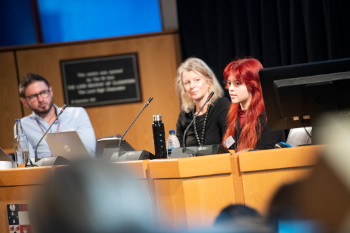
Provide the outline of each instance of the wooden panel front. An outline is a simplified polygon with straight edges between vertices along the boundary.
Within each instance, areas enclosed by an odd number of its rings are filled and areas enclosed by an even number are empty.
[[[318,159],[320,153],[324,146],[316,145],[318,146],[308,146],[288,148],[256,151],[249,152],[239,153],[240,168],[242,172],[277,169],[297,167],[310,166],[315,165]]]
[[[244,193],[245,205],[255,208],[258,212],[262,214],[266,214],[271,200],[274,196],[277,190],[283,185],[292,183],[300,180],[306,177],[311,171],[311,167],[304,167],[306,168],[283,169],[266,171],[254,172],[243,173],[242,175],[243,189]]]
[[[30,204],[30,202],[34,196],[40,188],[51,176],[54,167],[42,167],[38,168],[19,168],[4,170],[0,170],[0,232],[4,232],[9,233],[9,226],[7,208],[7,204]]]
[[[235,196],[233,182],[231,174],[224,174],[222,175],[218,175],[178,179],[160,179],[154,180],[155,195],[157,207],[159,226],[160,230],[191,230],[211,226],[222,209],[228,205],[235,203]]]
[[[1,52],[0,55],[0,105],[1,112],[0,117],[0,148],[6,149],[13,148],[14,129],[15,119],[18,118],[22,118],[21,106],[19,96],[18,85],[14,52]]]
[[[0,187],[0,232],[7,233],[9,233],[9,223],[7,209],[7,205],[10,204],[29,204],[34,195],[36,195],[37,192],[41,186],[39,185],[33,185],[27,186],[28,185],[24,186],[2,187]]]
[[[230,161],[230,154],[228,153],[226,154],[215,155],[207,156],[175,159],[155,160],[150,161],[149,165],[150,167],[150,174],[153,179],[160,178],[183,178],[196,176],[213,175],[215,174],[230,173],[232,172]]]
[[[44,166],[46,167],[26,168],[20,168],[4,170],[0,170],[0,232],[9,232],[8,222],[7,207],[8,204],[30,204],[32,199],[35,198],[36,193],[47,181],[56,170],[66,166]],[[119,166],[120,166],[129,171],[136,179],[134,182],[144,190],[149,192],[149,183],[147,178],[148,160],[143,160],[141,161],[129,161],[115,164],[117,170]],[[153,197],[148,196],[150,206],[154,203]],[[149,215],[155,215],[155,213],[150,212]]]
[[[45,167],[29,168],[19,168],[3,170],[0,171],[0,187],[10,186],[31,185],[44,184],[51,175],[52,173],[52,168],[54,167],[48,166]]]
[[[175,80],[178,63],[178,34],[173,32],[139,37],[131,37],[105,41],[98,41],[79,43],[75,43],[56,45],[52,47],[46,46],[30,49],[17,51],[19,74],[22,78],[26,73],[30,72],[39,74],[47,79],[53,88],[54,98],[54,102],[59,106],[64,105],[64,98],[60,66],[60,61],[65,60],[133,53],[138,53],[138,63],[139,67],[142,102],[94,107],[90,107],[86,108],[95,132],[97,138],[120,134],[124,132],[142,108],[150,96],[154,98],[151,104],[147,107],[139,118],[130,129],[124,138],[137,150],[147,150],[154,153],[152,133],[153,114],[161,114],[165,127],[167,136],[169,130],[175,129],[178,116],[180,111],[180,107],[177,94],[175,90]],[[29,110],[25,108],[25,115],[31,114]]]
[[[153,185],[155,202],[156,203],[159,226],[160,230],[191,230],[211,226],[222,209],[230,204],[239,203],[243,202],[242,184],[234,184],[240,182],[237,165],[238,165],[237,156],[232,156],[229,154],[221,154],[208,156],[178,159],[162,160],[154,160],[149,162],[151,184]],[[236,198],[236,188],[239,193],[239,198]]]
[[[258,210],[262,214],[266,214],[269,204],[275,193],[281,186],[298,181],[306,177],[312,171],[313,167],[317,162],[324,146],[304,146],[302,147],[290,148],[266,150],[239,153],[239,165],[241,173],[244,197],[245,204]]]

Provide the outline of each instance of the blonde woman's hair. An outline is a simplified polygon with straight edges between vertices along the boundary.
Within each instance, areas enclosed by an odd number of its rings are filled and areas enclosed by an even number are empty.
[[[206,63],[200,59],[196,58],[189,58],[181,64],[177,71],[176,84],[176,88],[179,94],[180,101],[182,109],[183,110],[188,113],[190,111],[194,108],[194,102],[185,90],[183,82],[182,75],[185,71],[192,71],[200,73],[206,80],[210,82],[209,93],[213,90],[215,94],[209,102],[209,103],[213,103],[219,98],[223,96],[224,92],[215,75],[212,70],[208,67]]]

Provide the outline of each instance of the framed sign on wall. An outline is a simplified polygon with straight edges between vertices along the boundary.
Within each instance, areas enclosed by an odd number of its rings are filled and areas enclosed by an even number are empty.
[[[140,84],[137,59],[137,53],[127,54],[104,57],[99,57],[60,61],[64,93],[65,103],[69,106],[74,106],[85,107],[134,102],[142,101],[141,96]]]

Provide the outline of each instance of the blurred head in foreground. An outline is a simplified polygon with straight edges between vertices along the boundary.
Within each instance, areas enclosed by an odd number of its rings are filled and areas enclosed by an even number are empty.
[[[312,168],[311,172],[306,178],[295,183],[286,185],[280,188],[272,199],[269,209],[269,219],[276,225],[283,221],[298,221],[303,223],[307,228],[310,233],[310,226],[316,229],[314,232],[350,232],[350,138],[350,111],[329,113],[316,120],[316,127],[313,126],[313,132],[312,139],[314,144],[315,135],[318,142],[325,145],[314,147],[318,159]],[[315,158],[310,154],[307,155],[311,162]]]
[[[238,204],[234,205],[230,205],[225,208],[221,211],[214,224],[217,225],[226,221],[229,221],[239,217],[247,216],[248,217],[260,217],[259,213],[254,209],[247,206],[245,205]]]
[[[36,198],[33,203],[30,214],[31,221],[39,233],[72,232],[78,233],[81,232],[87,233],[104,232],[146,232],[151,229],[152,221],[151,216],[152,214],[149,202],[149,195],[146,189],[125,170],[120,165],[112,164],[108,164],[96,161],[83,161],[85,162],[76,163],[69,166],[57,168],[52,178],[48,184],[44,186],[40,193]]]
[[[207,232],[217,233],[221,232],[244,233],[269,233],[273,232],[271,227],[267,224],[264,218],[254,209],[245,205],[237,204],[233,205],[230,205],[223,209],[215,220],[214,227]]]

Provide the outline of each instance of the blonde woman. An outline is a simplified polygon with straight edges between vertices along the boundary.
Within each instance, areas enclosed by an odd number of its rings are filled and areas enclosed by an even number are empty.
[[[179,116],[176,127],[176,135],[179,139],[181,146],[183,142],[184,131],[193,119],[194,114],[199,114],[192,126],[188,129],[186,137],[186,146],[195,146],[220,144],[226,131],[226,120],[228,111],[230,107],[230,101],[225,97],[223,97],[224,92],[211,69],[201,60],[197,58],[189,58],[178,68],[176,82],[177,90],[179,94],[182,110]],[[201,112],[198,112],[206,100],[211,90],[215,93],[211,100],[208,102]]]

